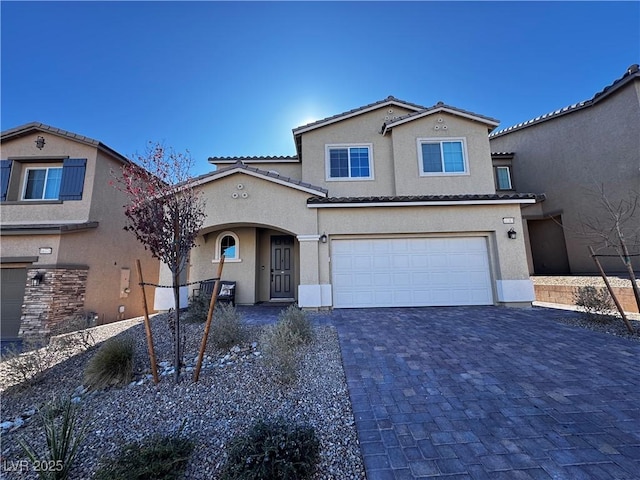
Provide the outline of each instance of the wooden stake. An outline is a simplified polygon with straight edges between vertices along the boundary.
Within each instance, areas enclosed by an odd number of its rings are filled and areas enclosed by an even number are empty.
[[[148,350],[153,378],[155,384],[159,384],[159,377],[158,379],[156,360],[155,355],[148,311],[147,300],[144,285],[140,260],[138,258],[136,261],[138,274],[142,290],[144,309],[144,320],[147,343]]]
[[[608,290],[626,326],[630,333],[635,333],[633,328],[626,316],[622,307],[614,293],[614,292],[602,267],[592,247],[588,246],[589,250],[592,257],[598,268]]]
[[[218,289],[225,259],[224,253],[221,257],[214,285],[211,299],[206,322],[197,363],[195,370],[194,369],[193,381],[198,382],[201,367],[206,347],[213,314],[218,294]]]

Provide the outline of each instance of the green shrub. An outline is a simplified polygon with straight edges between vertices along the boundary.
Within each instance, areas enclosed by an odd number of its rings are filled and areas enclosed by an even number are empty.
[[[613,301],[608,290],[604,287],[598,288],[591,286],[577,287],[574,296],[574,302],[584,313],[590,320],[598,320],[603,321],[610,320],[615,308]]]
[[[117,457],[104,461],[94,476],[94,480],[167,480],[180,478],[194,447],[194,443],[190,440],[181,435],[182,427],[177,433],[168,435],[154,435],[141,443],[131,443],[122,448]]]
[[[293,424],[281,418],[271,420],[260,420],[251,428],[247,435],[234,439],[227,448],[228,458],[221,475],[221,480],[251,480],[266,479],[299,480],[309,478],[314,473],[319,457],[319,443],[313,427]]]
[[[292,383],[297,377],[301,355],[300,350],[303,345],[310,343],[313,337],[313,332],[311,324],[305,312],[293,305],[280,313],[278,321],[275,325],[267,327],[263,333],[260,340],[266,364],[275,371],[276,379],[285,384]]]
[[[294,336],[298,339],[300,343],[309,344],[313,339],[313,328],[306,312],[300,309],[297,305],[293,304],[279,314],[278,322],[286,325],[286,328],[290,330]]]
[[[61,400],[53,400],[41,408],[38,414],[38,419],[44,430],[47,447],[47,452],[43,455],[39,455],[22,437],[19,441],[20,445],[38,473],[40,479],[47,479],[64,480],[69,478],[71,468],[78,453],[78,449],[88,433],[89,426],[88,422],[80,423],[78,407],[68,397]]]
[[[214,315],[212,319],[210,333],[213,344],[218,348],[223,349],[227,349],[235,345],[242,343],[246,338],[246,329],[242,321],[242,318],[234,306],[228,303],[217,303]]]
[[[128,336],[121,336],[108,339],[90,360],[84,372],[84,382],[87,387],[94,389],[100,389],[112,386],[125,386],[131,381],[133,373],[134,342],[132,337]]]
[[[189,323],[202,323],[206,322],[211,299],[211,294],[201,293],[199,295],[191,297],[185,317],[185,321]]]

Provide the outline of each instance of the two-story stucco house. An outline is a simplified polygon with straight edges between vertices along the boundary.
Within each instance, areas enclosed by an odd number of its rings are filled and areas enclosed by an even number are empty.
[[[505,190],[545,192],[545,202],[523,209],[530,253],[530,271],[536,274],[598,273],[598,269],[590,255],[588,245],[597,245],[593,238],[585,237],[583,225],[597,219],[605,225],[610,223],[595,192],[602,187],[612,204],[640,195],[640,72],[637,64],[630,66],[623,76],[589,99],[491,134],[489,140],[494,156],[499,185]],[[637,255],[638,228],[640,224],[640,209],[636,209],[635,216],[626,223],[629,246]],[[619,258],[604,257],[600,260],[609,272],[620,272],[626,269]],[[640,257],[633,257],[635,269],[640,268]],[[603,250],[598,253],[611,254],[615,252]]]
[[[236,301],[241,304],[286,300],[307,308],[470,305],[529,305],[534,296],[528,272],[520,207],[541,201],[537,195],[520,193],[496,194],[488,135],[498,124],[497,120],[440,103],[428,108],[391,97],[292,130],[297,154],[290,157],[215,157],[208,160],[219,168],[194,180],[195,188],[202,189],[207,200],[205,224],[190,258],[189,281],[213,278],[222,252],[226,252],[223,279],[237,281]]]
[[[0,203],[1,279],[1,326],[2,340],[39,332],[46,332],[56,323],[78,312],[94,312],[100,324],[143,314],[142,296],[137,283],[136,258],[141,260],[143,272],[152,280],[158,279],[159,262],[151,257],[130,233],[124,231],[125,220],[123,209],[127,199],[110,184],[113,172],[119,172],[126,158],[99,141],[39,123],[33,123],[1,132],[1,199]]]

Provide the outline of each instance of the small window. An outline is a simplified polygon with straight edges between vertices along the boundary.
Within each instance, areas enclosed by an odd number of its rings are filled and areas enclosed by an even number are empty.
[[[218,237],[217,243],[216,260],[219,260],[224,253],[225,256],[225,261],[239,261],[239,241],[237,235],[231,232],[222,232]]]
[[[496,184],[496,190],[513,190],[511,178],[510,167],[508,166],[495,166]]]
[[[429,175],[444,175],[467,174],[467,165],[463,140],[449,140],[445,141],[425,139],[418,139],[418,154],[420,166],[420,174],[424,176]]]
[[[327,162],[327,180],[355,180],[372,179],[373,175],[371,161],[371,145],[329,145],[326,152]]]
[[[62,178],[62,167],[51,167],[49,168],[37,168],[27,169],[25,179],[23,200],[53,200],[58,199],[59,195]]]

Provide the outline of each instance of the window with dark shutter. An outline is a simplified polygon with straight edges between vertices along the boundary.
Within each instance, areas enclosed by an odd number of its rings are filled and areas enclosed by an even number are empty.
[[[0,160],[0,201],[6,201],[12,162],[11,160]]]
[[[60,190],[59,199],[63,201],[70,200],[81,200],[83,192],[85,172],[86,170],[86,159],[65,159],[63,162],[63,170]]]

